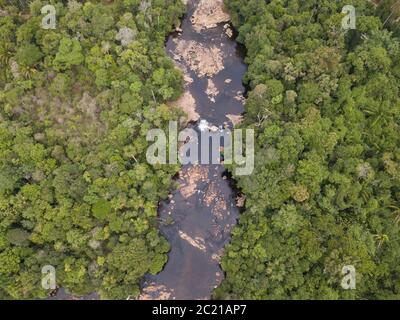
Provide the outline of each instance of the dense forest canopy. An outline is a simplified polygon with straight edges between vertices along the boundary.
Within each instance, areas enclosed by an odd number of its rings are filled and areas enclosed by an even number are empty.
[[[44,297],[48,294],[40,285],[42,267],[47,264],[56,267],[57,285],[79,295],[97,291],[104,298],[124,298],[139,294],[139,282],[145,273],[158,273],[166,262],[169,245],[157,232],[157,207],[159,199],[166,198],[173,184],[171,177],[178,171],[178,166],[152,167],[146,163],[146,133],[149,128],[162,127],[170,120],[178,119],[179,113],[167,107],[164,102],[178,97],[182,90],[182,76],[164,50],[164,42],[184,11],[182,0],[66,1],[20,1],[0,0],[0,266],[0,298],[22,299]],[[56,9],[56,29],[42,29],[41,7],[51,3]]]
[[[377,13],[381,18],[384,27],[386,27],[392,31],[395,36],[400,36],[400,0],[376,0],[375,2],[378,4]]]
[[[169,245],[157,230],[157,205],[174,186],[172,178],[179,170],[178,165],[151,166],[146,163],[146,134],[149,129],[167,127],[168,120],[178,120],[182,113],[164,104],[181,96],[184,79],[164,50],[165,37],[178,25],[185,8],[181,0],[56,1],[0,0],[0,299],[45,298],[49,293],[40,286],[43,265],[53,265],[57,273],[57,284],[76,296],[98,291],[102,298],[121,299],[139,294],[139,283],[145,273],[158,273],[166,263]],[[213,297],[223,299],[400,299],[400,48],[398,23],[400,8],[395,0],[379,1],[355,0],[225,0],[239,34],[237,40],[246,46],[248,70],[244,80],[249,89],[244,120],[240,127],[254,129],[256,134],[255,170],[252,175],[234,177],[246,198],[246,208],[223,255],[222,264],[226,278]],[[341,288],[342,267],[351,264],[356,268],[356,291]],[[49,3],[56,8],[56,29],[42,29],[42,7]],[[345,4],[356,7],[356,29],[344,31],[341,26]]]
[[[256,132],[256,158],[254,175],[246,177],[236,177],[247,198],[246,209],[233,233],[233,238],[225,253],[222,265],[227,274],[222,286],[216,291],[216,298],[295,299],[400,299],[400,138],[399,134],[400,106],[399,94],[400,82],[400,41],[384,28],[371,1],[292,0],[227,0],[226,5],[232,13],[233,24],[239,29],[239,41],[246,45],[249,68],[245,81],[250,87],[243,127],[252,127]],[[353,5],[357,11],[356,30],[343,31],[341,27],[342,9],[346,5]],[[356,290],[345,290],[341,287],[342,269],[346,265],[354,265],[356,272]]]

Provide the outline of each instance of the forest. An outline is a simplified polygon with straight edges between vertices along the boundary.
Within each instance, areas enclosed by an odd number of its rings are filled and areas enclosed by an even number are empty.
[[[146,163],[147,133],[150,128],[167,128],[170,120],[183,122],[184,112],[166,105],[183,94],[184,78],[164,49],[167,36],[178,26],[186,8],[181,0],[87,0],[0,0],[0,299],[45,299],[50,293],[41,286],[43,265],[55,266],[58,285],[73,295],[80,296],[95,292],[103,299],[124,299],[138,296],[143,276],[160,272],[167,261],[170,245],[158,230],[158,204],[177,186],[173,177],[180,171],[179,165],[151,165]],[[245,200],[245,208],[224,251],[221,264],[226,277],[214,292],[213,299],[400,299],[400,4],[395,0],[224,0],[238,35],[236,40],[245,47],[248,70],[243,80],[248,89],[243,122],[236,127],[255,130],[255,169],[250,176],[234,176],[235,165],[227,166]],[[341,286],[343,266],[354,265],[356,272],[356,290],[346,290]],[[341,25],[345,4],[356,7],[356,30],[343,30]],[[57,12],[55,29],[43,29],[41,8],[52,4]]]
[[[249,88],[243,127],[254,128],[256,135],[256,150],[255,169],[252,176],[236,177],[239,186],[246,196],[246,209],[233,233],[233,238],[223,256],[222,265],[227,277],[215,293],[216,299],[400,299],[400,127],[400,44],[396,32],[396,11],[389,11],[395,1],[380,3],[378,8],[371,1],[291,0],[228,0],[224,2],[232,14],[232,22],[239,32],[238,40],[247,48],[246,62],[250,66],[244,80]],[[344,290],[341,286],[342,266],[353,265],[356,271],[356,290]],[[341,29],[342,9],[346,4],[356,7],[356,30]]]
[[[147,2],[138,0],[110,1],[52,1],[0,0],[0,299],[21,299],[44,298],[49,293],[40,286],[43,265],[52,265],[56,268],[57,284],[75,296],[96,292],[104,299],[122,299],[138,295],[140,281],[145,273],[158,273],[166,262],[170,244],[159,234],[157,227],[157,207],[160,199],[166,198],[174,183],[172,177],[180,168],[176,166],[154,167],[146,164],[146,132],[151,127],[163,127],[170,120],[177,120],[182,114],[166,106],[165,102],[180,96],[182,89],[182,76],[164,50],[165,37],[174,29],[184,11],[182,0],[153,0],[150,7]],[[41,8],[51,3],[56,9],[56,30],[41,28],[42,15]]]

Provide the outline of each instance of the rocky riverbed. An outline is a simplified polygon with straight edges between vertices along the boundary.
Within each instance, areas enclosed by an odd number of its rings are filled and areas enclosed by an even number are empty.
[[[156,275],[146,277],[140,299],[209,299],[214,289],[220,284],[224,275],[220,268],[220,259],[224,247],[229,241],[232,228],[235,224],[244,201],[231,187],[231,182],[222,164],[212,165],[191,164],[183,166],[178,178],[179,188],[172,193],[167,201],[161,203],[159,209],[161,233],[165,236],[171,245],[168,262],[162,272]],[[166,49],[183,73],[185,81],[185,92],[178,101],[171,102],[169,106],[182,108],[188,115],[189,126],[197,130],[206,123],[208,128],[231,128],[240,121],[244,103],[242,79],[246,69],[240,48],[233,39],[234,33],[229,23],[230,18],[223,5],[223,0],[188,0],[187,5],[187,13],[176,33],[169,38]]]

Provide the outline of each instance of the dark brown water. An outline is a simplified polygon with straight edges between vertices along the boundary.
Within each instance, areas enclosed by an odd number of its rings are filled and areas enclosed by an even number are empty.
[[[169,200],[160,204],[159,210],[160,220],[160,232],[164,235],[171,245],[168,262],[162,272],[154,276],[147,276],[143,284],[142,299],[209,299],[213,291],[219,284],[224,277],[220,267],[220,256],[225,245],[229,242],[231,230],[235,224],[239,214],[235,199],[237,195],[231,187],[229,179],[226,177],[223,165],[187,165],[182,168],[178,181],[180,186],[178,190],[172,193]],[[190,20],[198,1],[189,1],[187,12],[182,22],[183,33],[179,35],[171,35],[166,46],[168,54],[172,57],[176,57],[178,42],[193,40],[207,47],[214,45],[221,49],[224,69],[211,78],[220,93],[215,98],[215,104],[210,100],[206,92],[209,77],[198,77],[195,72],[189,70],[190,77],[194,80],[187,87],[196,102],[198,114],[212,125],[233,127],[226,115],[230,114],[239,115],[243,112],[243,102],[238,98],[238,94],[243,93],[245,89],[242,84],[242,79],[246,69],[243,59],[243,52],[236,42],[225,34],[224,23],[213,29],[204,30],[199,33],[194,30]],[[183,68],[189,69],[186,61],[180,61]]]

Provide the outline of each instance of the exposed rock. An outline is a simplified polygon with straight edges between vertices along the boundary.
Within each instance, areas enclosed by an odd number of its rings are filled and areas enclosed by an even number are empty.
[[[183,95],[175,101],[167,103],[168,105],[180,108],[187,114],[187,122],[196,122],[200,117],[196,110],[196,103],[194,98],[187,87],[194,81],[190,75],[186,66],[181,62],[182,58],[179,54],[174,54],[173,57],[174,58],[176,67],[183,73],[183,77],[185,82],[185,91]]]
[[[177,45],[176,49],[176,53],[183,59],[186,65],[200,77],[209,76],[207,77],[212,77],[224,69],[223,62],[223,58],[222,54],[221,49],[214,45],[211,45],[210,48],[207,48],[203,45],[199,43],[194,41],[180,40]]]
[[[211,182],[211,183],[208,187],[203,198],[203,201],[206,205],[208,208],[212,204],[214,200],[217,196],[217,189],[215,183],[216,182]]]
[[[214,133],[218,131],[222,130],[222,127],[218,127],[214,125],[211,125],[208,121],[203,119],[203,121],[202,119],[198,125],[198,129],[203,132],[205,131],[214,132]]]
[[[179,235],[182,239],[186,241],[191,245],[204,252],[206,251],[206,248],[204,239],[197,237],[193,238],[184,232],[180,230],[179,231]]]
[[[221,197],[217,199],[215,205],[212,209],[212,212],[215,217],[219,220],[222,220],[224,215],[226,214],[227,206],[227,204],[224,198],[222,197]]]
[[[229,24],[225,24],[224,27],[225,33],[230,39],[233,35],[233,30],[231,28]]]
[[[169,102],[168,105],[182,109],[187,115],[187,121],[190,122],[196,122],[200,117],[198,113],[196,111],[196,104],[195,100],[189,91],[185,91],[185,93],[177,100],[173,102]]]
[[[228,114],[228,115],[225,116],[232,122],[233,126],[234,125],[240,124],[243,120],[243,116],[241,115]]]
[[[183,78],[185,83],[185,87],[188,88],[188,84],[189,86],[194,81],[189,72],[188,68],[184,65],[178,61],[175,61],[175,64],[178,68],[183,74]],[[181,60],[181,58],[179,55],[179,60]]]
[[[210,131],[215,133],[216,132],[220,129],[216,126],[214,125],[209,128]]]
[[[186,181],[186,184],[181,187],[180,190],[181,193],[184,198],[188,198],[196,193],[197,190],[196,190],[198,182],[202,181],[203,182],[207,182],[208,180],[207,168],[203,166],[197,165],[195,165],[191,167],[184,173],[182,178]]]
[[[245,102],[245,97],[243,96],[243,92],[239,91],[238,91],[235,96],[234,99],[243,103]]]
[[[200,0],[200,1],[191,19],[194,28],[198,33],[205,29],[215,28],[219,23],[227,22],[230,21],[230,15],[225,11],[224,6],[223,0]]]
[[[245,195],[241,195],[241,196],[236,197],[236,206],[240,208],[244,207],[246,198]]]
[[[217,252],[212,254],[212,260],[218,263],[222,262],[221,261],[222,256],[224,252],[224,249],[223,248],[221,249]],[[220,272],[217,272],[216,275],[220,276]]]
[[[193,79],[189,74],[185,73],[184,74],[184,80],[186,85],[193,83],[194,80]]]
[[[208,79],[208,84],[207,88],[206,93],[207,94],[209,99],[213,102],[215,102],[215,97],[218,96],[219,92],[214,82],[210,79]]]
[[[151,285],[146,286],[143,290],[141,294],[138,298],[138,300],[168,300],[171,296],[171,292],[172,290],[169,291],[164,285],[157,285],[154,283],[149,284]]]
[[[228,37],[232,37],[233,36],[233,32],[232,29],[228,28],[225,32]]]

